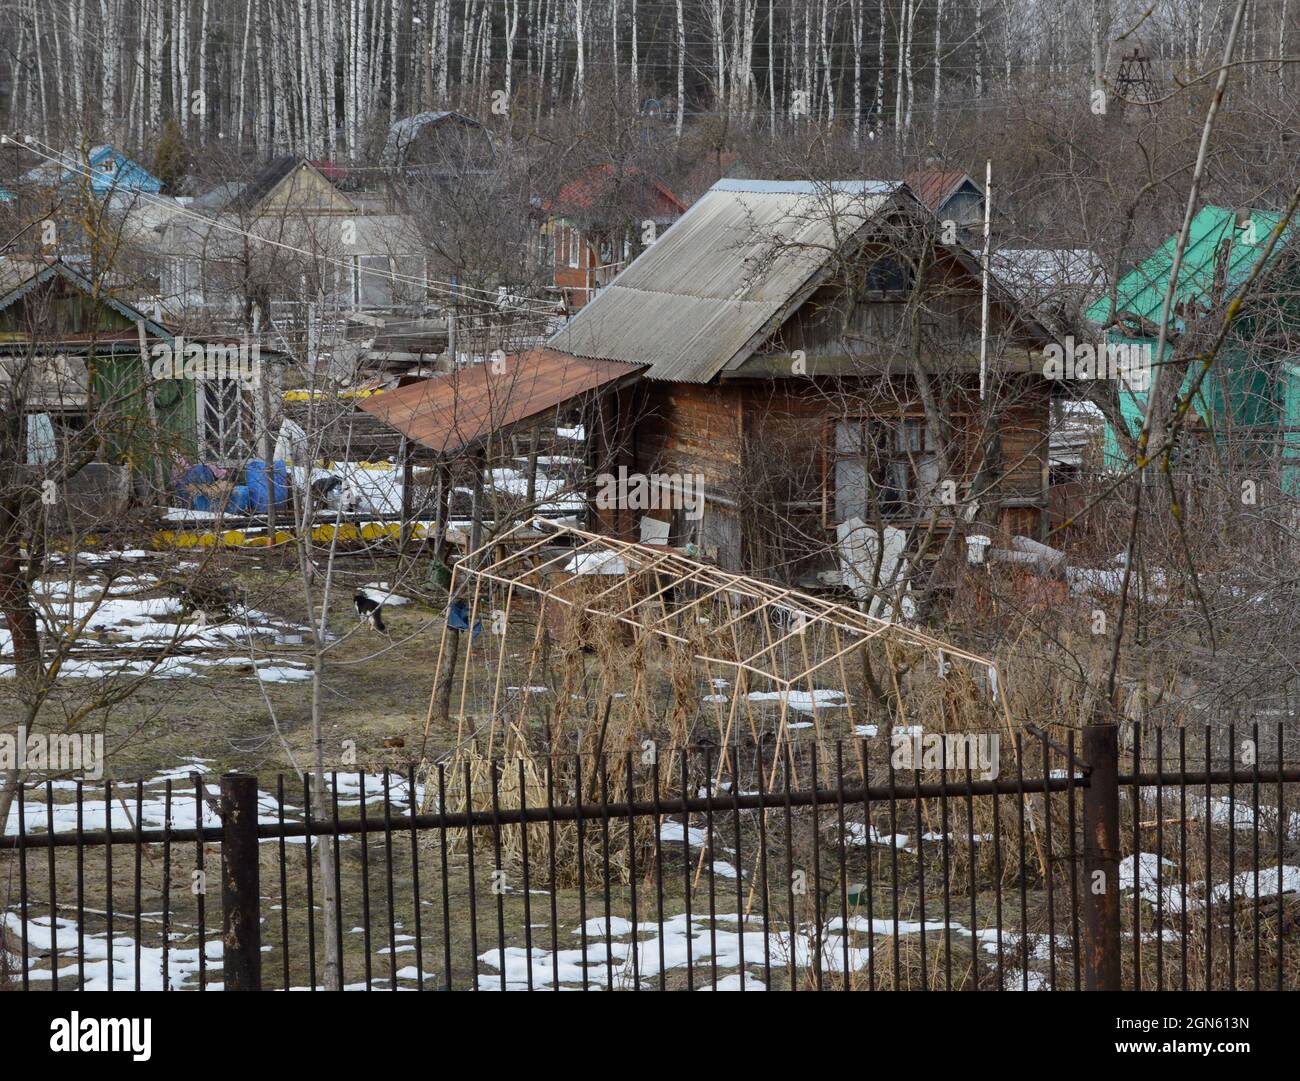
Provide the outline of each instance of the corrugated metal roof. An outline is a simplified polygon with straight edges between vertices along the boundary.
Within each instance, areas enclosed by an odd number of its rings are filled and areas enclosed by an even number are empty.
[[[422,445],[442,454],[459,450],[504,427],[534,418],[581,394],[638,373],[636,366],[583,359],[544,349],[504,357],[503,365],[477,364],[361,400],[357,405]]]
[[[1175,307],[1191,304],[1209,311],[1216,301],[1213,296],[1221,246],[1225,240],[1231,240],[1223,273],[1223,293],[1220,302],[1232,297],[1243,285],[1266,250],[1271,231],[1277,226],[1281,215],[1270,211],[1252,210],[1249,222],[1238,226],[1236,209],[1206,206],[1193,217],[1174,295]],[[1146,329],[1160,321],[1177,239],[1176,233],[1118,282],[1116,290],[1116,320],[1146,323]],[[1110,313],[1110,295],[1099,298],[1088,310],[1085,316],[1094,323],[1105,323]],[[1172,330],[1180,331],[1186,321],[1177,311],[1171,315]],[[1275,260],[1285,245],[1279,243],[1272,254]],[[1295,234],[1291,228],[1286,239]]]
[[[647,378],[705,383],[726,366],[744,361],[750,341],[809,286],[837,248],[862,227],[901,186],[894,182],[859,181],[823,182],[720,180],[687,213],[605,288],[547,343],[550,347],[580,356],[648,365]]]

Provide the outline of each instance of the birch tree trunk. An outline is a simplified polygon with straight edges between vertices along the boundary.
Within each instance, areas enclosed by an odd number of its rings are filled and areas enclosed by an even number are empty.
[[[685,96],[684,67],[685,63],[686,43],[682,0],[676,0],[677,52],[677,112],[675,128],[676,137],[680,141],[683,131]]]
[[[878,7],[878,27],[877,40],[878,44],[877,63],[877,76],[875,96],[875,117],[873,129],[878,132],[883,119],[884,93],[886,68],[885,45],[885,0],[879,0]]]
[[[190,51],[189,44],[189,0],[178,0],[179,18],[179,26],[176,31],[177,39],[176,61],[179,74],[179,102],[177,106],[183,116],[181,123],[183,129],[188,135],[192,130],[191,88],[189,64]]]
[[[207,50],[209,7],[209,0],[202,0],[201,9],[199,43],[198,41],[199,57],[198,82],[198,116],[200,133],[204,133],[208,130],[207,107]]]
[[[770,124],[771,135],[775,137],[776,128],[777,102],[775,84],[775,57],[774,46],[776,35],[776,29],[773,0],[768,0],[768,81]]]
[[[936,6],[934,24],[934,56],[933,60],[934,70],[932,120],[932,129],[937,132],[939,125],[939,106],[941,94],[942,74],[942,24],[943,0],[936,0]]]

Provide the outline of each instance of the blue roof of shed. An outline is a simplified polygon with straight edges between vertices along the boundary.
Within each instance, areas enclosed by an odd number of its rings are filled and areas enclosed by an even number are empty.
[[[22,178],[25,183],[58,186],[70,183],[82,176],[89,175],[92,190],[97,194],[125,191],[156,193],[161,190],[162,182],[142,166],[119,151],[110,144],[99,144],[84,154],[78,149],[66,149],[57,155],[58,161],[45,161],[27,172]]]

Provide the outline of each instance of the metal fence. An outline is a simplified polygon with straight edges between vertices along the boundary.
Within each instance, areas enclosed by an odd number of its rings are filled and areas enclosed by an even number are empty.
[[[1149,733],[1100,725],[1055,737],[1036,731],[1005,738],[998,776],[981,775],[974,755],[956,770],[948,756],[897,769],[898,735],[839,743],[698,747],[664,754],[650,741],[628,754],[503,762],[463,755],[424,772],[331,773],[322,804],[313,798],[313,778],[277,778],[263,791],[249,774],[170,776],[133,784],[48,783],[21,792],[0,845],[0,911],[5,932],[0,978],[22,988],[689,989],[1167,989],[1300,988],[1300,831],[1292,737],[1280,723],[1271,729],[1197,728]]]

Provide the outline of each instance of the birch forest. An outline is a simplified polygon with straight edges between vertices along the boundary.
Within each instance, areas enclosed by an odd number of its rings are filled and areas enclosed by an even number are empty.
[[[0,102],[9,127],[49,140],[87,136],[130,148],[146,147],[173,120],[190,144],[221,140],[262,157],[287,152],[352,161],[366,160],[393,119],[428,109],[456,109],[502,125],[538,124],[614,95],[660,121],[679,139],[692,124],[711,123],[774,134],[793,125],[819,125],[853,139],[925,140],[955,118],[998,116],[1031,103],[1084,100],[1088,88],[1116,77],[1121,57],[1140,42],[1157,78],[1194,79],[1219,41],[1232,7],[1221,0],[1178,0],[1158,5],[1097,0],[347,0],[18,0],[5,13],[8,48],[0,61]],[[1240,34],[1240,62],[1261,93],[1285,95],[1287,78],[1275,58],[1287,55],[1299,5],[1273,0],[1249,5]]]

